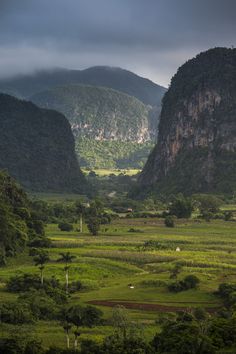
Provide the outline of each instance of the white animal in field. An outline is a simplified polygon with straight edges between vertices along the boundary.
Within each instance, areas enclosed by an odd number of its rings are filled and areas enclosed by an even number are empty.
[[[176,249],[176,252],[180,252],[180,248],[178,246]]]

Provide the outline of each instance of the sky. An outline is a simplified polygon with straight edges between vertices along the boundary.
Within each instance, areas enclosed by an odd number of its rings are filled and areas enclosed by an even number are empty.
[[[180,65],[200,52],[213,47],[223,46],[227,47],[236,46],[236,0],[0,0],[0,78],[33,72],[42,69],[48,69],[57,67],[81,69],[97,65],[105,65],[116,66],[130,70],[155,82],[167,87],[172,77]]]

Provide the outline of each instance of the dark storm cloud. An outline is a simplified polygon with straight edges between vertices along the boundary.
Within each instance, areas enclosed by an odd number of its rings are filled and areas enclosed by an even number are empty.
[[[189,58],[201,51],[213,46],[230,46],[235,44],[236,25],[235,21],[236,5],[236,0],[69,0],[0,0],[0,76],[12,75],[16,73],[26,72],[41,68],[46,68],[58,66],[78,68],[104,64],[124,67],[149,77],[160,83],[167,84],[179,65]]]

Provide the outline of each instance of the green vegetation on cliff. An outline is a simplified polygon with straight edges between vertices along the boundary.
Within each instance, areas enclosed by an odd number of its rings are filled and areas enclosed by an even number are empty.
[[[30,98],[33,102],[44,108],[50,108],[61,112],[66,116],[71,124],[76,143],[76,150],[81,166],[93,168],[139,168],[143,167],[155,139],[157,127],[158,114],[158,110],[145,105],[135,98],[114,90],[108,88],[77,85],[68,85],[51,89],[37,94]]]
[[[36,104],[44,108],[54,109],[64,114],[71,124],[75,136],[81,136],[99,140],[116,140],[121,139],[125,141],[145,141],[150,140],[152,133],[151,128],[152,122],[149,122],[149,112],[151,107],[146,106],[141,102],[135,98],[114,90],[106,88],[78,85],[68,85],[41,92],[31,97],[31,100]]]
[[[8,95],[0,94],[0,128],[1,132],[0,147],[0,168],[5,169],[25,187],[30,190],[41,191],[47,191],[74,192],[85,193],[87,190],[87,183],[78,165],[74,149],[74,140],[69,123],[63,115],[57,112],[50,110],[40,109],[32,103],[20,100]]]
[[[216,192],[231,193],[236,190],[236,119],[236,49],[216,48],[200,54],[183,65],[172,79],[171,85],[164,97],[159,127],[158,143],[149,158],[139,180],[143,188],[143,184],[148,189],[158,192],[175,193],[181,192],[189,194],[197,192]]]

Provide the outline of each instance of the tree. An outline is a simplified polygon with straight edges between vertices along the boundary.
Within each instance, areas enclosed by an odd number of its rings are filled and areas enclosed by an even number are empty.
[[[68,295],[69,281],[69,263],[71,263],[74,258],[75,260],[76,256],[70,254],[72,253],[68,252],[65,252],[67,253],[60,253],[61,259],[60,257],[58,261],[64,262],[66,264],[64,268],[65,272],[66,284],[66,292]]]
[[[76,328],[74,332],[75,340],[74,345],[75,349],[77,348],[78,344],[78,338],[80,335],[79,327],[84,326],[92,327],[100,323],[102,314],[103,314],[102,311],[92,306],[89,306],[83,307],[79,305],[72,305],[68,310],[67,315],[70,322],[76,326]]]
[[[174,215],[178,218],[190,218],[193,210],[193,207],[192,202],[190,198],[185,198],[184,196],[180,195],[173,200],[169,207],[169,211],[170,215]]]
[[[62,231],[65,231],[69,232],[73,230],[73,225],[69,223],[66,222],[62,222],[58,224],[58,228]]]
[[[41,284],[43,287],[44,279],[43,272],[45,267],[45,263],[49,261],[49,256],[47,252],[43,251],[41,251],[38,255],[34,257],[34,260],[35,266],[39,266],[40,274]]]
[[[117,333],[124,341],[127,337],[127,332],[130,326],[130,320],[128,316],[127,311],[123,306],[119,305],[115,307],[114,308],[112,314],[112,323],[117,332]]]
[[[176,263],[173,269],[171,269],[170,279],[176,279],[180,273],[182,269],[182,265],[180,263]]]
[[[90,203],[90,207],[87,210],[87,215],[86,222],[89,232],[93,235],[98,235],[101,223],[103,222],[104,214],[104,210],[103,203],[98,199],[96,199]]]
[[[98,217],[89,217],[87,220],[87,226],[90,233],[94,236],[98,235],[98,233],[100,229],[100,221]]]
[[[76,201],[75,206],[76,210],[76,214],[78,214],[80,219],[80,233],[84,232],[83,231],[83,216],[85,212],[85,207],[81,201]]]
[[[18,252],[23,250],[29,240],[31,240],[38,235],[42,236],[44,234],[43,225],[39,223],[35,215],[34,217],[30,207],[30,203],[25,192],[23,190],[6,172],[0,172],[0,246],[3,252],[2,253],[7,256],[13,256]]]
[[[202,215],[204,215],[210,213],[215,213],[219,212],[220,209],[219,208],[222,203],[222,200],[217,197],[213,195],[201,194],[197,195],[194,195],[193,197]]]
[[[170,216],[166,216],[164,222],[165,222],[165,226],[168,227],[174,227],[175,226],[174,222],[174,218],[173,217],[169,215]]]

